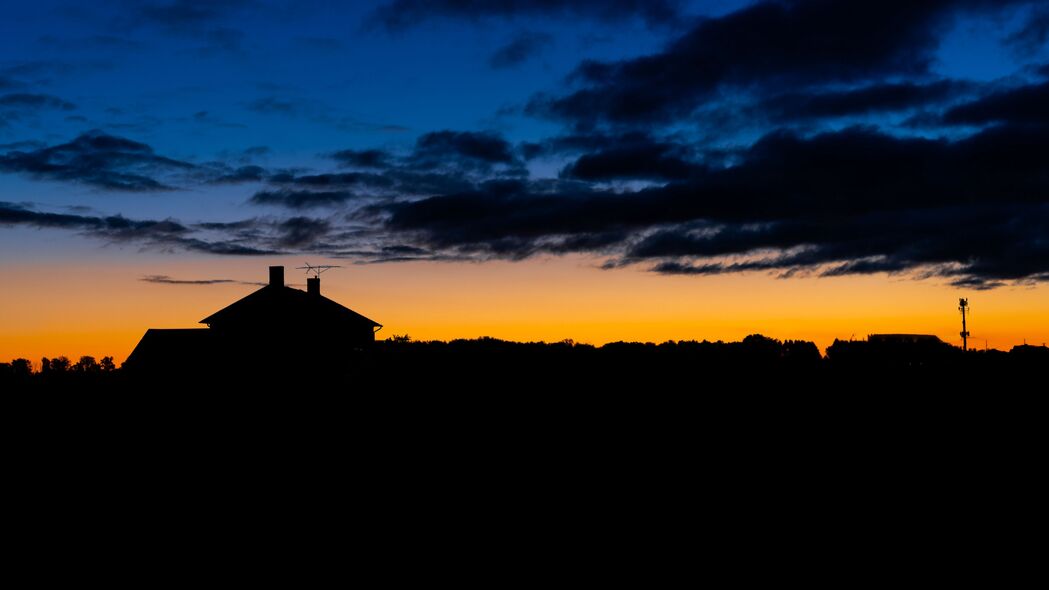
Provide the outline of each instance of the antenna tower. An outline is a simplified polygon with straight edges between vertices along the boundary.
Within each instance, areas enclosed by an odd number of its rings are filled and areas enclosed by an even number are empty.
[[[967,330],[966,323],[966,313],[969,307],[968,299],[964,298],[959,298],[959,311],[961,312],[962,320],[962,330],[960,333],[963,343],[963,351],[967,350],[967,339],[971,333]]]

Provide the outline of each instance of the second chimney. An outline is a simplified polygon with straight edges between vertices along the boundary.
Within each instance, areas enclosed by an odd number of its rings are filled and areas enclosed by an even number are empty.
[[[269,266],[269,286],[276,287],[284,287],[284,266]]]
[[[314,277],[310,278],[307,278],[307,293],[311,295],[318,296],[320,295],[320,281],[319,277]]]

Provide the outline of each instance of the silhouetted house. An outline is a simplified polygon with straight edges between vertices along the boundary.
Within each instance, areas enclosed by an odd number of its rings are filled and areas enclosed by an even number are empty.
[[[306,292],[284,285],[284,268],[280,266],[270,267],[270,281],[268,285],[200,321],[213,331],[236,336],[247,335],[264,339],[275,332],[282,334],[300,334],[304,337],[320,337],[326,340],[336,340],[351,347],[374,343],[374,333],[382,325],[320,294],[320,278],[308,278]]]
[[[270,266],[269,284],[200,321],[209,328],[201,329],[149,329],[126,361],[125,366],[133,370],[162,371],[174,370],[192,357],[194,362],[221,365],[232,363],[275,363],[335,361],[353,351],[372,344],[380,324],[320,294],[320,278],[308,278],[306,292],[284,285],[284,266]]]

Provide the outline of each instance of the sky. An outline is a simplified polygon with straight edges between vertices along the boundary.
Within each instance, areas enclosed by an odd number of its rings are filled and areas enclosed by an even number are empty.
[[[929,333],[960,345],[958,297],[970,299],[972,344],[998,348],[1049,341],[1049,4],[1031,0],[829,1],[399,0],[354,3],[268,0],[63,2],[5,3],[0,24],[0,359],[87,354],[125,359],[147,328],[189,327],[264,283],[268,265],[285,264],[291,284],[303,284],[302,263],[339,265],[323,276],[323,293],[384,325],[379,337],[408,334],[417,340],[474,337],[601,343],[619,340],[737,340],[751,333],[829,343],[884,332]]]

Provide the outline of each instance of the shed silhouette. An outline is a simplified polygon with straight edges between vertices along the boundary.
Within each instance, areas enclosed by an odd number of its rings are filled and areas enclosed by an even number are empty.
[[[270,266],[268,284],[200,321],[209,327],[194,329],[148,329],[123,366],[133,370],[168,372],[184,368],[187,354],[209,363],[213,367],[228,363],[281,363],[307,361],[335,361],[356,350],[374,344],[375,334],[382,325],[322,295],[319,276],[308,278],[306,292],[284,285],[284,266]]]

